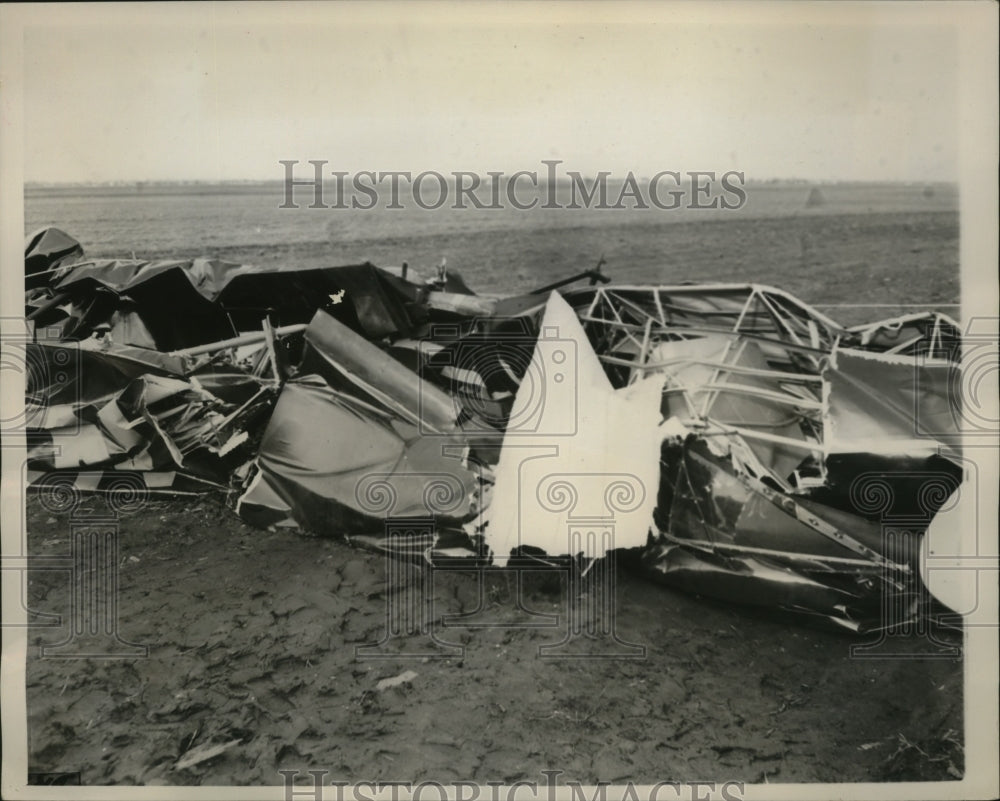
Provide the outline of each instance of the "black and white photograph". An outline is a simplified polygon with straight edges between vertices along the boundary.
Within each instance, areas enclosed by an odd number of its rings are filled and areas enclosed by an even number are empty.
[[[0,4],[0,314],[2,393],[2,797],[10,799],[556,800],[993,799],[998,787],[998,138],[998,6],[979,2],[346,2]]]

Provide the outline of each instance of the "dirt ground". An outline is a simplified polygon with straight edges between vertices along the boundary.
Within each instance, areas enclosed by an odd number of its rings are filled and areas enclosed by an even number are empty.
[[[118,520],[118,636],[148,649],[144,658],[94,659],[41,657],[40,647],[66,639],[66,626],[31,627],[27,671],[30,771],[79,772],[82,784],[281,784],[280,770],[328,770],[328,781],[543,781],[541,770],[562,770],[561,780],[651,783],[658,781],[831,782],[955,779],[963,772],[963,663],[932,636],[920,631],[885,642],[834,632],[759,610],[713,602],[650,583],[620,563],[615,586],[615,632],[631,658],[572,658],[538,650],[565,637],[568,607],[566,582],[557,575],[526,574],[521,593],[511,572],[436,571],[430,620],[444,645],[427,646],[420,637],[394,637],[376,655],[357,649],[385,637],[389,599],[420,584],[416,568],[388,570],[384,557],[292,530],[264,531],[242,524],[219,495],[148,502]],[[266,265],[293,258],[327,265],[360,261],[433,265],[445,254],[473,287],[489,292],[491,275],[532,285],[591,265],[602,251],[616,281],[751,280],[778,285],[814,303],[957,303],[957,215],[932,213],[834,216],[583,230],[500,232],[459,242],[433,236],[336,250],[316,243],[260,252],[231,249],[210,255]],[[39,569],[45,558],[69,555],[72,524],[108,511],[104,498],[89,495],[70,518],[29,497],[26,517],[29,551],[37,567],[29,573],[28,606],[35,613],[69,614],[69,583],[66,572]],[[583,636],[566,647],[574,657],[603,653],[608,639]],[[893,310],[864,309],[832,314],[851,323],[878,318]],[[507,264],[512,238],[528,262]],[[396,685],[379,688],[379,681],[404,676]]]

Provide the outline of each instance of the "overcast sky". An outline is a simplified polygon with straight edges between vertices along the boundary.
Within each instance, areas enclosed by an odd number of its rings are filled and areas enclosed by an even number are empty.
[[[27,181],[279,179],[283,174],[278,159],[327,159],[331,170],[540,170],[541,159],[562,159],[562,170],[647,175],[663,170],[743,170],[749,178],[956,180],[958,176],[959,40],[943,13],[835,14],[824,7],[720,5],[699,11],[690,6],[630,6],[611,15],[603,6],[548,6],[529,16],[524,5],[457,7],[446,14],[424,7],[381,4],[361,9],[349,4],[270,7],[221,4],[136,10],[112,4],[80,14],[56,9],[48,22],[27,28],[24,40],[24,176]]]

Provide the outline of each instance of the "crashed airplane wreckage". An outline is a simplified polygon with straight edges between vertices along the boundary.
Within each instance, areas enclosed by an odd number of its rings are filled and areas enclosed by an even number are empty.
[[[779,289],[750,284],[615,286],[597,270],[523,295],[499,298],[475,295],[454,272],[423,282],[405,267],[385,269],[368,264],[328,268],[263,270],[207,259],[190,261],[86,260],[73,238],[49,228],[28,240],[26,252],[29,477],[35,490],[88,489],[140,500],[150,494],[226,491],[242,519],[259,526],[295,526],[408,558],[502,566],[512,559],[551,564],[600,558],[613,549],[636,549],[644,568],[663,582],[709,596],[809,613],[856,630],[877,619],[885,603],[911,617],[933,602],[919,576],[919,537],[963,481],[955,418],[947,390],[960,356],[958,326],[943,314],[921,313],[847,329]]]

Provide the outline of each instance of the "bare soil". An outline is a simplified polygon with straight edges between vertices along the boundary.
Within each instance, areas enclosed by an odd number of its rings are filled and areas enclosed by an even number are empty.
[[[415,656],[420,637],[393,638],[377,658],[356,649],[384,638],[389,600],[420,582],[419,568],[387,568],[385,558],[303,532],[257,530],[242,523],[218,496],[151,501],[118,519],[118,633],[122,640],[147,647],[145,657],[109,659],[41,657],[40,647],[66,639],[71,595],[67,573],[41,569],[43,558],[68,556],[73,523],[108,511],[103,498],[90,495],[71,516],[53,513],[32,496],[27,503],[28,548],[37,565],[30,573],[26,599],[33,613],[63,614],[64,625],[46,626],[33,615],[27,667],[30,771],[79,773],[83,784],[281,784],[280,770],[328,770],[327,781],[543,781],[541,770],[562,770],[561,780],[651,783],[658,781],[831,782],[957,779],[963,771],[963,663],[930,633],[918,630],[883,641],[823,629],[765,611],[713,602],[651,583],[619,564],[615,589],[615,632],[634,658],[592,658],[608,645],[606,637],[576,637],[568,648],[575,658],[538,652],[565,637],[568,605],[564,576],[526,574],[521,593],[512,572],[435,571],[431,618],[442,642]],[[749,280],[778,285],[813,303],[958,303],[957,215],[945,213],[822,216],[575,230],[496,232],[459,241],[436,236],[336,247],[313,243],[269,249],[223,249],[209,255],[264,264],[288,261],[432,265],[445,255],[473,287],[486,291],[536,285],[594,263],[602,252],[616,281]],[[893,309],[836,310],[832,316],[852,323],[887,316]],[[474,622],[514,624],[501,626],[442,625],[448,618],[481,608]],[[383,690],[378,683],[408,671],[417,675]],[[195,761],[211,745],[228,746],[213,757]],[[543,619],[559,625],[524,627]]]

